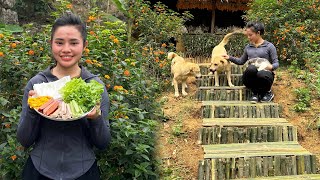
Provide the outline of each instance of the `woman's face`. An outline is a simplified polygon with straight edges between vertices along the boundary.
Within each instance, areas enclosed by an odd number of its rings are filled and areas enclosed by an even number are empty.
[[[246,30],[246,34],[248,38],[251,43],[257,43],[258,41],[261,37],[259,33],[254,32],[251,28],[247,28]]]
[[[82,56],[82,53],[87,44],[88,43],[84,44],[83,39],[80,32],[75,26],[69,25],[67,26],[62,26],[57,28],[53,35],[53,39],[51,41],[51,45],[52,53],[54,58],[57,62],[57,65],[62,67],[65,68],[71,68],[79,65],[78,64],[78,63]]]

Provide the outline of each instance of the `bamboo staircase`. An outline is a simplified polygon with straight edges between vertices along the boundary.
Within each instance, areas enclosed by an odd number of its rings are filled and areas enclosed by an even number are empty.
[[[316,156],[312,154],[305,149],[298,143],[297,132],[297,128],[288,122],[285,118],[281,118],[281,106],[275,102],[251,104],[248,100],[252,94],[249,90],[244,87],[242,83],[242,78],[243,66],[232,66],[232,81],[235,87],[228,87],[225,75],[220,75],[220,87],[214,87],[214,77],[208,75],[208,68],[209,64],[203,63],[199,63],[203,76],[198,82],[198,90],[196,94],[196,99],[202,102],[202,109],[201,109],[203,120],[202,126],[199,130],[198,143],[201,144],[204,150],[204,159],[199,161],[198,172],[198,180],[246,179],[269,180],[278,179],[320,179],[320,174],[316,174],[317,166]]]

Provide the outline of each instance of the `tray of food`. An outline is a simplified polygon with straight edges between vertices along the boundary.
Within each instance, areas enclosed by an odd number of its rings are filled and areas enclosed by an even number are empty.
[[[52,82],[36,84],[33,87],[36,94],[28,99],[29,106],[42,116],[48,119],[58,121],[72,121],[80,119],[84,117],[93,110],[96,104],[98,104],[101,98],[101,94],[102,94],[104,90],[103,85],[98,82],[93,80],[87,83],[80,78],[72,79],[68,76],[56,81]]]

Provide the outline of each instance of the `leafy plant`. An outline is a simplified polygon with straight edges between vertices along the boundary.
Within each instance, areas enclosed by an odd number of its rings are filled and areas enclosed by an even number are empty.
[[[303,112],[309,109],[310,108],[311,94],[310,90],[307,88],[300,88],[293,91],[295,92],[297,97],[296,102],[297,102],[294,106],[294,110],[297,112]]]

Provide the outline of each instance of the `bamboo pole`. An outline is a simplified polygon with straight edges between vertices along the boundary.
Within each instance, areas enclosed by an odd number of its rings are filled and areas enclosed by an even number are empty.
[[[283,134],[283,141],[288,141],[289,140],[288,131],[288,127],[287,126],[283,126],[283,130],[282,128],[283,132],[282,130]]]
[[[223,127],[221,130],[221,144],[227,144],[228,141],[227,137],[228,139],[227,133],[228,135],[228,131],[226,127]]]
[[[198,171],[198,180],[204,180],[204,161],[203,160],[199,160]]]
[[[235,127],[233,133],[233,143],[239,143],[239,128],[237,127]]]
[[[257,127],[252,127],[250,131],[250,142],[252,143],[256,143],[257,137]]]
[[[239,158],[238,161],[238,178],[244,178],[244,158]]]
[[[248,110],[248,116],[249,118],[253,118],[253,106],[247,106]]]
[[[266,117],[269,118],[271,117],[270,113],[270,109],[269,106],[265,105],[267,106],[264,106],[264,109]]]
[[[203,132],[204,128],[200,128],[198,132],[198,139],[197,144],[200,145],[204,143],[202,143],[203,141]]]
[[[202,141],[204,145],[207,145],[209,143],[207,142],[208,136],[208,128],[204,128],[203,135],[203,140]]]
[[[292,156],[291,158],[292,166],[292,175],[297,175],[298,174],[297,171],[297,157],[296,156]]]
[[[264,126],[263,125],[262,132],[262,142],[267,142],[268,140],[268,127]]]
[[[268,176],[274,176],[275,175],[274,164],[273,157],[268,157],[268,168],[269,166],[268,171]]]
[[[206,159],[205,162],[205,180],[209,180],[211,175],[211,170],[210,172],[211,168],[211,163],[209,159]]]
[[[268,176],[269,165],[268,161],[269,163],[268,158],[269,157],[265,156],[263,158],[263,169],[262,167],[263,171],[262,175],[266,177]]]
[[[256,158],[255,157],[251,157],[253,158],[250,158],[250,162],[249,169],[250,173],[249,171],[250,175],[250,177],[253,178],[257,176],[256,171],[257,173],[256,169],[257,170],[256,168],[257,164]]]
[[[292,156],[287,156],[289,157],[286,157],[287,166],[288,166],[287,170],[287,174],[290,175],[292,175],[293,166],[292,161]]]
[[[212,138],[213,128],[208,128],[208,133],[207,140],[208,138],[207,143],[208,144],[212,144]]]
[[[305,155],[304,158],[305,162],[304,160],[305,164],[305,172],[306,174],[310,174],[312,172],[311,159],[310,155]]]
[[[317,170],[317,160],[315,155],[311,155],[311,173],[316,174],[314,173],[318,173],[316,172]]]
[[[281,165],[281,160],[280,156],[274,156],[274,166],[275,176],[280,176],[281,174],[281,169],[280,171]]]
[[[305,156],[299,155],[301,156],[297,156],[297,174],[304,174],[305,170],[304,157]]]
[[[258,177],[263,175],[262,170],[262,157],[255,157],[256,161],[256,168],[255,166],[256,170],[256,176],[258,176]]]
[[[234,128],[232,127],[228,127],[227,130],[227,143],[233,143],[234,140],[233,137]]]
[[[268,136],[267,141],[270,142],[274,142],[274,131],[272,126],[268,127]]]
[[[286,163],[286,156],[280,156],[280,175],[287,175],[286,170],[286,169],[288,166]]]
[[[293,127],[291,126],[286,127],[288,128],[288,141],[293,141]]]
[[[236,162],[235,158],[231,158],[231,170],[230,177],[231,179],[235,179],[236,177]]]
[[[234,109],[234,113],[235,111],[234,116],[235,118],[239,118],[240,117],[239,113],[240,115],[239,110],[239,106],[235,106],[233,107]]]
[[[226,159],[225,174],[225,179],[230,179],[230,178],[231,174],[230,176],[231,166],[231,162],[230,158],[228,158]]]
[[[257,118],[258,117],[257,114],[256,106],[252,106],[252,116],[253,118]]]
[[[211,159],[211,176],[212,180],[216,180],[217,178],[217,173],[216,160],[215,159]]]
[[[219,157],[218,162],[217,168],[218,170],[218,179],[225,179],[225,174],[224,171],[225,173],[225,168],[224,164],[223,159],[220,159]]]
[[[244,158],[244,177],[248,177],[246,178],[250,177],[250,158]]]
[[[243,118],[244,116],[243,107],[239,106],[241,107],[238,107],[239,113],[239,118]]]

